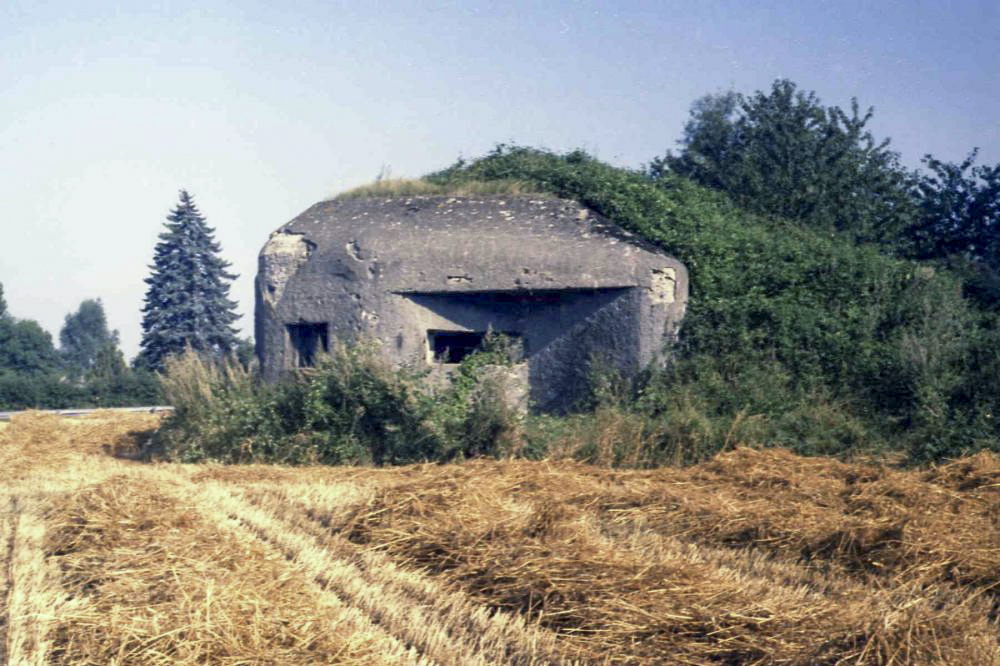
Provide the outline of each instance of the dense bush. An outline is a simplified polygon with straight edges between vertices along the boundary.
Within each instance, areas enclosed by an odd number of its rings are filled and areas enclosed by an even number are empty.
[[[444,386],[436,388],[419,375],[390,367],[371,345],[348,346],[337,344],[318,366],[274,384],[261,382],[255,371],[239,364],[208,362],[191,351],[168,360],[163,381],[167,399],[176,408],[155,437],[154,447],[171,459],[189,462],[211,460],[229,463],[258,462],[344,464],[397,464],[485,455],[497,456],[516,452],[521,418],[499,393],[505,391],[501,374],[486,372],[503,364],[502,354],[492,350],[466,357]]]
[[[71,384],[60,381],[57,375],[35,375],[17,374],[8,372],[0,374],[0,409],[9,410],[40,408],[58,409],[73,406],[79,393],[76,387]]]
[[[732,424],[741,413],[755,425],[764,443],[786,443],[807,452],[836,452],[890,441],[920,459],[938,458],[997,445],[996,395],[1000,394],[1000,375],[983,369],[997,368],[996,317],[976,310],[962,295],[961,280],[951,272],[883,255],[876,246],[857,245],[852,236],[808,228],[779,219],[755,216],[734,206],[725,196],[667,172],[653,179],[645,173],[611,167],[579,151],[561,155],[533,149],[500,146],[485,158],[469,163],[461,162],[427,178],[440,185],[489,180],[520,181],[559,196],[575,199],[649,240],[683,261],[690,270],[690,301],[674,363],[656,381],[635,389],[643,398],[632,407],[669,423],[681,404],[695,404],[708,421]],[[725,424],[705,442],[704,454],[725,444]],[[825,417],[808,416],[819,400]]]

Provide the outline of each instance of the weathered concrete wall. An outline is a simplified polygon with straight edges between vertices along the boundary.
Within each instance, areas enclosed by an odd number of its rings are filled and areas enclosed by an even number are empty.
[[[427,330],[510,331],[523,337],[532,402],[540,409],[564,409],[584,388],[587,361],[592,354],[602,355],[606,363],[630,373],[659,358],[676,333],[687,301],[687,275],[684,266],[573,202],[553,198],[521,197],[423,197],[356,199],[318,203],[274,233],[261,252],[257,282],[256,338],[264,375],[272,380],[288,369],[294,357],[287,325],[299,323],[327,323],[330,336],[351,340],[366,336],[379,340],[387,356],[399,364],[430,364]]]

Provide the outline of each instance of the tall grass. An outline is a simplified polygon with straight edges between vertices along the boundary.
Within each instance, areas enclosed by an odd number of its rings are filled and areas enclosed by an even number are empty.
[[[263,455],[277,462],[306,462],[309,456],[308,448],[287,436],[294,432],[277,408],[278,391],[260,382],[254,370],[248,369],[235,362],[207,360],[190,349],[181,354],[167,359],[162,380],[165,396],[175,410],[154,436],[152,451],[172,459],[188,462],[210,459],[225,462],[250,462]]]
[[[368,184],[353,188],[336,195],[335,200],[372,197],[428,196],[437,195],[468,196],[509,195],[534,194],[541,193],[541,189],[525,181],[510,179],[504,179],[492,181],[470,181],[459,184],[440,184],[421,179],[381,179]]]
[[[842,402],[818,390],[803,397],[788,389],[787,376],[779,371],[766,373],[752,366],[744,370],[736,383],[718,373],[705,373],[695,382],[680,380],[675,368],[653,369],[631,380],[595,365],[590,372],[590,398],[582,403],[580,412],[559,417],[534,415],[527,420],[525,451],[529,456],[576,460],[605,467],[650,468],[696,464],[737,446],[786,448],[801,454],[849,457],[881,454],[886,448],[879,437]]]

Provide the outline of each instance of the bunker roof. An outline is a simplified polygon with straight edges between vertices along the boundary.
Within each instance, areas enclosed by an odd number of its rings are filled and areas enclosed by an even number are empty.
[[[312,246],[312,259],[337,271],[354,272],[362,265],[391,292],[436,292],[614,288],[649,284],[650,273],[680,264],[650,244],[576,202],[545,195],[532,195],[359,197],[335,199],[316,204],[279,229],[277,233],[298,234]]]

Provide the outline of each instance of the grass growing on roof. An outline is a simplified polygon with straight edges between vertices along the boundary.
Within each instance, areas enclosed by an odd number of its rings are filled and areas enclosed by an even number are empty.
[[[544,193],[542,189],[526,181],[507,179],[477,181],[473,180],[453,184],[437,183],[422,179],[382,179],[369,184],[359,186],[334,195],[333,200],[376,197],[429,196],[479,196],[502,195],[519,195]]]

